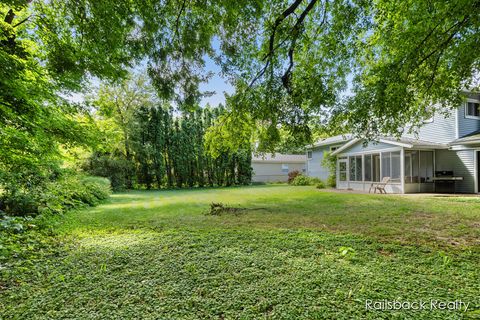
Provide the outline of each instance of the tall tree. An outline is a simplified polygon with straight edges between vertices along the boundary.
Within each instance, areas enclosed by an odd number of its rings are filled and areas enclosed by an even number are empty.
[[[119,85],[111,85],[106,83],[102,83],[92,102],[98,109],[100,115],[106,118],[111,118],[115,124],[121,131],[123,135],[123,146],[122,150],[128,163],[132,163],[132,126],[133,116],[136,110],[142,107],[149,108],[157,103],[155,93],[145,77],[141,75],[137,75],[130,79],[123,80]],[[126,172],[126,188],[133,189],[133,177],[134,171],[131,169]]]
[[[453,1],[385,1],[376,1],[372,17],[373,24],[357,56],[359,71],[354,80],[353,94],[336,112],[340,121],[344,121],[359,135],[373,137],[379,134],[400,134],[406,130],[414,130],[434,113],[457,107],[466,98],[465,90],[479,90],[480,55],[478,49],[480,42],[480,1],[465,0]],[[405,123],[412,123],[413,127],[405,127]]]

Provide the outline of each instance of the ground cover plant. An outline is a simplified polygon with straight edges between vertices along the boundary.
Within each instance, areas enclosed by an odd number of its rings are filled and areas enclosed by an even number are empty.
[[[348,194],[317,189],[313,186],[266,185],[262,186],[211,189],[155,191],[139,191],[115,194],[109,203],[49,220],[50,234],[37,235],[33,242],[44,242],[33,259],[11,259],[2,262],[0,304],[3,318],[108,318],[242,319],[331,318],[341,319],[362,318],[406,318],[417,319],[474,318],[480,315],[479,227],[480,221],[479,199],[475,197],[434,197]],[[365,310],[365,299],[380,300],[460,300],[470,303],[467,312],[434,310],[377,312]],[[220,200],[225,207],[247,208],[238,214],[207,215],[210,205]]]

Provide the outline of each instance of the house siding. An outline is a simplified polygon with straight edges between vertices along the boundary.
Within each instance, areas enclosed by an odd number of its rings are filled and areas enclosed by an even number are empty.
[[[435,171],[453,171],[455,176],[462,176],[464,180],[456,182],[456,192],[463,193],[475,193],[475,150],[470,150],[452,151],[450,150],[436,150],[436,154],[435,158],[436,162]]]
[[[467,135],[476,131],[480,130],[480,119],[474,119],[468,118],[466,117],[465,108],[465,104],[464,104],[457,110],[458,116],[458,130],[459,138],[463,137]]]
[[[288,173],[282,171],[282,165],[288,165],[289,172],[296,170],[302,172],[305,168],[305,163],[287,163],[289,162],[281,163],[270,163],[252,162],[251,166],[253,170],[252,181],[255,182],[286,182],[288,179]]]
[[[317,147],[311,150],[312,152],[312,158],[307,160],[307,175],[312,177],[316,177],[322,180],[326,180],[330,173],[328,169],[322,165],[325,153],[330,151],[330,146],[323,146],[321,147]]]
[[[435,142],[440,143],[447,143],[452,141],[456,139],[455,123],[456,121],[455,116],[455,112],[453,111],[447,115],[443,114],[435,114],[433,118],[433,122],[426,123],[418,130],[417,135],[413,133],[409,133],[403,134],[403,137],[411,138]]]

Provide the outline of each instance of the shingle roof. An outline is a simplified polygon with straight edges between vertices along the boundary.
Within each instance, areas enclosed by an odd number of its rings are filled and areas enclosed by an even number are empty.
[[[252,162],[259,162],[280,163],[305,163],[306,161],[306,155],[281,154],[279,153],[274,154],[274,155],[270,153],[266,153],[266,154],[253,155],[252,158]]]
[[[407,148],[412,148],[416,147],[434,149],[448,149],[448,145],[446,144],[439,143],[423,140],[413,138],[403,137],[399,138],[387,137],[380,137],[376,142],[390,143],[394,145],[398,145]],[[349,142],[333,152],[332,155],[339,154],[360,142],[364,140],[362,139],[355,138]]]
[[[448,148],[448,144],[439,143],[425,140],[421,140],[413,138],[406,137],[402,137],[398,139],[391,137],[381,137],[381,140],[394,142],[398,142],[406,144],[412,145],[412,147],[417,147],[421,146],[421,147],[442,148]]]
[[[480,144],[480,130],[478,130],[476,131],[471,133],[453,141],[451,144],[453,145],[470,144],[474,143],[473,144],[477,143]]]

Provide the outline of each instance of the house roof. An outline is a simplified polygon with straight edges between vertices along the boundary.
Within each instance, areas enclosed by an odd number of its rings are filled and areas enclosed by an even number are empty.
[[[453,142],[449,144],[453,145],[474,144],[480,144],[480,130],[478,130],[476,131],[471,133],[453,141]]]
[[[421,140],[413,138],[406,137],[402,137],[398,139],[391,137],[383,137],[380,139],[382,142],[395,144],[396,142],[399,146],[400,144],[406,144],[405,148],[406,147],[408,148],[417,147],[432,148],[439,149],[444,149],[448,148],[448,144],[434,142],[425,140]]]
[[[387,137],[381,137],[375,142],[380,142],[390,144],[407,148],[412,148],[416,147],[416,148],[439,149],[447,149],[449,145],[445,144],[439,143],[423,140],[413,138],[403,137],[399,138]],[[359,142],[364,141],[364,139],[355,138],[338,149],[333,152],[332,151],[332,155],[336,155],[348,149]]]
[[[320,140],[313,144],[313,147],[323,146],[328,145],[340,143],[345,143],[353,139],[353,135],[349,133],[341,135],[330,137]]]
[[[265,154],[261,154],[257,155],[253,154],[252,158],[252,162],[273,163],[306,163],[306,155],[281,154],[280,153],[270,154],[272,153],[267,153]]]

